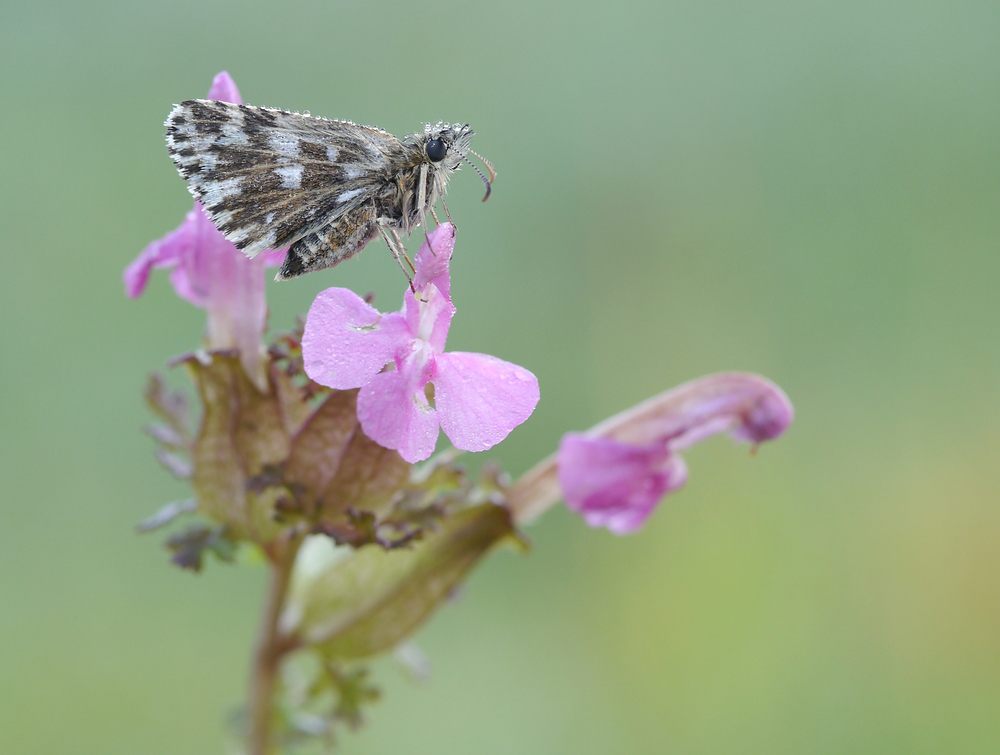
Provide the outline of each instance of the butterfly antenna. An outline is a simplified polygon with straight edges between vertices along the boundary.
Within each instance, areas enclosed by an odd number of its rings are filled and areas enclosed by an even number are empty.
[[[462,157],[475,171],[480,177],[486,187],[486,193],[482,201],[485,202],[489,197],[491,193],[491,185],[496,177],[496,171],[490,162],[471,149],[467,151],[482,161],[489,173],[489,178],[486,177],[481,170],[464,155]]]

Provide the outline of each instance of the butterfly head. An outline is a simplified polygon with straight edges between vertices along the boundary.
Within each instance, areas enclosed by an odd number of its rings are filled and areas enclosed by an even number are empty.
[[[417,139],[422,148],[425,158],[438,169],[450,173],[458,169],[462,161],[469,163],[481,178],[486,186],[486,195],[483,202],[489,197],[492,183],[495,177],[495,171],[490,163],[470,149],[470,141],[475,132],[467,125],[440,123],[433,125],[427,125],[422,136]],[[488,169],[489,179],[467,158],[468,153],[479,158]]]

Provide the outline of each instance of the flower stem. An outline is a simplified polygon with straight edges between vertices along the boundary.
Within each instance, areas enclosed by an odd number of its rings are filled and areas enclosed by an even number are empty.
[[[274,697],[282,657],[294,647],[294,643],[280,633],[278,625],[283,608],[296,555],[301,539],[293,538],[283,544],[279,554],[269,561],[269,574],[260,626],[251,661],[247,708],[248,712],[248,755],[267,755],[272,752],[271,743]]]
[[[516,525],[529,524],[548,509],[560,501],[563,496],[557,477],[557,455],[552,454],[523,475],[515,483],[507,492],[507,506],[512,512]]]

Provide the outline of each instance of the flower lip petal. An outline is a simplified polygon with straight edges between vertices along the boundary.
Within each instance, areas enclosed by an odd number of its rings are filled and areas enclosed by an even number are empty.
[[[366,384],[410,342],[410,334],[401,313],[381,314],[353,292],[342,288],[331,288],[319,293],[308,311],[302,345],[305,373],[316,382],[337,389],[357,388]]]
[[[434,450],[439,432],[438,413],[427,402],[421,383],[422,365],[410,360],[401,369],[377,374],[358,392],[358,418],[366,435],[380,445],[397,451],[406,462],[414,463],[429,458]]]
[[[567,506],[582,515],[588,525],[594,527],[605,527],[616,534],[630,533],[640,528],[665,494],[679,489],[686,482],[687,472],[683,460],[670,452],[665,442],[636,446],[602,438],[592,438],[582,434],[567,433],[560,443],[558,474]]]
[[[456,448],[469,451],[483,451],[500,442],[516,427],[530,416],[538,402],[540,393],[537,378],[526,369],[489,355],[463,352],[452,352],[437,355],[437,375],[434,379],[435,401],[440,416],[442,428]]]
[[[137,298],[143,293],[148,283],[149,276],[153,268],[171,267],[177,265],[182,251],[190,242],[186,228],[187,220],[182,225],[162,238],[149,243],[134,261],[127,266],[123,272],[123,282],[125,286],[126,295],[131,298]]]

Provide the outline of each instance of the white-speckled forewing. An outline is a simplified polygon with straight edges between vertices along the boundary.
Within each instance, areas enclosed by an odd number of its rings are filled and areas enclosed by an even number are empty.
[[[218,229],[250,258],[267,249],[290,246],[277,278],[287,278],[328,267],[355,255],[382,230],[397,262],[405,252],[397,234],[407,234],[424,222],[434,203],[442,196],[447,179],[465,157],[473,131],[466,125],[440,123],[402,141],[381,129],[279,110],[210,100],[188,100],[175,107],[166,121],[168,149],[179,171]]]
[[[264,250],[299,243],[308,254],[310,245],[339,253],[327,264],[333,264],[359,251],[377,232],[374,211],[364,213],[362,205],[388,176],[390,163],[398,160],[403,147],[395,136],[379,129],[272,109],[208,100],[189,100],[176,106],[167,120],[167,144],[179,171],[222,233],[250,257]]]

